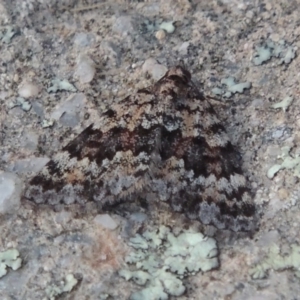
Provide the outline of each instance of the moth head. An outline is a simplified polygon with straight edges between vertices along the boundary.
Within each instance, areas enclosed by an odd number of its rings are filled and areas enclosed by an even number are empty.
[[[185,69],[181,66],[176,66],[169,69],[165,76],[166,77],[172,80],[176,81],[180,81],[184,83],[185,84],[189,84],[189,83],[191,80],[191,76],[190,72]]]

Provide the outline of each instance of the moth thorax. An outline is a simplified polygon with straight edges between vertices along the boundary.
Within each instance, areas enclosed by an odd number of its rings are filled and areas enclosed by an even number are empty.
[[[173,78],[180,78],[185,84],[189,83],[191,79],[191,75],[189,71],[180,66],[176,66],[169,69],[166,75],[168,77],[172,79]]]

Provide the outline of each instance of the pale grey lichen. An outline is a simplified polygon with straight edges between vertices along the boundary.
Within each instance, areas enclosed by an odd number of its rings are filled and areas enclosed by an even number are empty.
[[[282,256],[280,253],[280,248],[276,245],[271,246],[266,257],[257,265],[250,270],[250,274],[253,279],[259,279],[266,278],[269,269],[273,269],[277,271],[284,270],[290,268],[295,271],[295,275],[300,278],[300,246],[296,244],[291,244],[291,250],[289,255]]]
[[[19,256],[19,251],[16,249],[10,249],[3,252],[0,252],[0,278],[6,275],[7,273],[7,268],[11,268],[12,270],[16,270],[20,268],[22,263],[22,259]]]
[[[73,85],[66,80],[61,80],[57,78],[51,81],[51,86],[47,89],[48,93],[60,91],[65,91],[76,92],[77,90],[74,85]]]
[[[218,87],[215,87],[212,91],[214,94],[223,96],[224,98],[228,98],[237,93],[243,93],[245,89],[249,89],[251,88],[251,84],[250,82],[236,83],[236,81],[234,77],[227,77],[229,78],[224,78],[221,80],[221,84],[224,86],[222,88]]]
[[[168,299],[169,296],[181,296],[185,291],[185,286],[183,285],[182,278],[189,275],[195,274],[200,271],[208,271],[214,268],[218,267],[218,251],[216,242],[214,239],[206,237],[201,233],[190,230],[185,230],[176,236],[168,227],[162,226],[158,229],[144,232],[142,235],[138,234],[130,240],[129,245],[135,249],[126,258],[126,263],[133,267],[121,270],[119,274],[127,280],[132,280],[137,284],[143,286],[143,289],[132,294],[130,300],[141,300]]]
[[[222,95],[224,93],[223,89],[219,88],[220,87],[216,87],[212,89],[212,93],[216,95]]]
[[[285,97],[281,102],[276,103],[272,105],[272,108],[276,109],[280,108],[285,112],[289,106],[290,106],[293,101],[293,98],[289,96]]]
[[[152,32],[161,29],[170,34],[174,32],[176,28],[175,29],[174,22],[172,21],[164,21],[162,22],[157,20],[153,21],[145,20],[142,25],[141,31],[144,32]]]
[[[53,126],[54,122],[55,121],[51,120],[43,119],[42,122],[42,128],[48,128]]]
[[[159,26],[158,25],[159,29],[163,29],[164,30],[168,33],[173,33],[175,31],[175,27],[173,23],[175,22],[172,21],[168,21],[170,22],[162,22]]]
[[[57,297],[64,293],[72,291],[73,288],[77,285],[78,281],[72,274],[68,274],[65,278],[61,283],[60,285],[54,285],[56,284],[50,285],[48,286],[45,291],[48,298],[47,299],[53,300]]]
[[[281,164],[276,164],[271,167],[267,172],[267,174],[268,178],[272,179],[276,174],[279,170],[286,169],[292,170],[293,168],[293,172],[294,176],[296,176],[300,178],[300,156],[296,155],[295,157],[292,157],[290,153],[291,147],[292,146],[285,146],[281,148],[282,153],[278,158],[282,160]]]
[[[295,58],[296,54],[296,48],[290,47],[288,48],[287,49],[285,53],[284,53],[280,59],[280,63],[282,64],[285,63],[283,64],[288,64]]]
[[[274,46],[273,42],[268,40],[264,45],[256,47],[256,53],[254,54],[253,61],[254,65],[260,65],[267,61],[271,59]]]
[[[20,108],[25,111],[29,111],[30,110],[32,106],[29,101],[24,99],[25,98],[19,97],[18,96],[14,102],[10,102],[8,105],[9,108],[11,109],[18,106],[18,107],[22,107]]]
[[[0,30],[0,41],[5,43],[8,44],[12,41],[11,40],[13,37],[17,32],[17,31],[14,27],[10,26],[5,26],[7,27],[2,27]]]
[[[254,65],[260,65],[269,60],[273,57],[275,57],[279,59],[279,64],[288,64],[295,58],[296,54],[297,47],[294,47],[289,45],[283,40],[282,40],[277,43],[274,42],[270,40],[266,40],[262,45],[256,47],[256,53],[254,54],[253,61]]]

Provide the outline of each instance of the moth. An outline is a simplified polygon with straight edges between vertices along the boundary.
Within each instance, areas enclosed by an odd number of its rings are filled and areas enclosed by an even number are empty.
[[[59,204],[70,205],[74,203],[84,204],[90,201],[95,201],[101,206],[143,197],[149,201],[166,201],[175,211],[185,213],[189,219],[196,219],[205,224],[210,224],[220,229],[229,229],[235,231],[247,231],[255,229],[255,207],[247,181],[242,172],[240,155],[230,141],[224,127],[220,122],[216,112],[208,100],[192,82],[190,72],[180,65],[169,69],[163,78],[151,86],[140,90],[107,109],[101,116],[96,124],[92,124],[54,156],[40,172],[30,180],[24,197],[38,204],[55,205]]]

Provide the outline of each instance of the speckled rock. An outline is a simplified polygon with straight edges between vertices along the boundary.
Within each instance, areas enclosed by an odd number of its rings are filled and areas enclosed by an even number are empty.
[[[9,214],[13,213],[19,208],[20,204],[20,194],[21,196],[22,185],[20,179],[15,175],[11,173],[3,172],[1,173],[0,174],[0,215]]]

